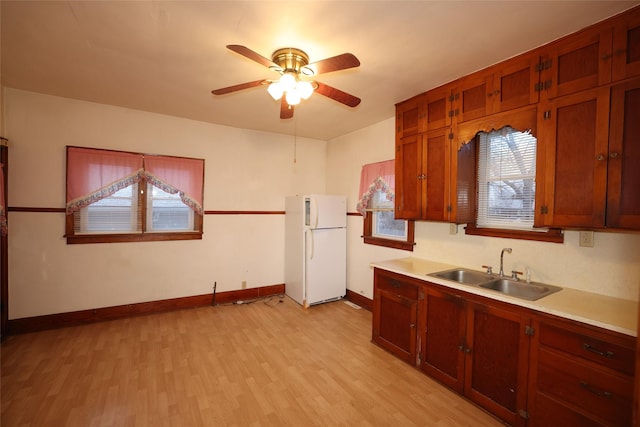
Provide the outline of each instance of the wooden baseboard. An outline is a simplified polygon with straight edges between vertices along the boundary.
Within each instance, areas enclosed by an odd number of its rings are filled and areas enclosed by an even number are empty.
[[[372,311],[373,305],[373,301],[362,295],[347,289],[345,298],[351,302],[358,305],[363,308],[369,311]]]
[[[215,301],[213,294],[200,295],[117,306],[78,311],[8,320],[7,333],[12,335],[87,324],[136,316],[153,314],[184,309],[202,307],[217,304],[225,304],[237,301],[247,301],[263,297],[285,293],[285,284],[223,292],[215,294]]]

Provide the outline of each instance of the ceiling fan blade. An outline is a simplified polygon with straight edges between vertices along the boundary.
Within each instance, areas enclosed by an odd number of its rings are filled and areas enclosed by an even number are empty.
[[[350,107],[355,107],[361,103],[361,99],[352,95],[330,86],[316,81],[317,87],[315,90],[315,92],[341,103]]]
[[[281,99],[281,105],[280,118],[283,119],[288,119],[293,117],[294,111],[294,107],[289,105],[286,101],[284,95]]]
[[[212,90],[212,93],[216,95],[222,95],[242,90],[251,88],[262,85],[266,82],[263,78],[262,80],[258,80],[235,85],[223,88]]]
[[[357,67],[361,64],[359,61],[352,53],[346,53],[339,55],[309,64],[303,68],[311,69],[315,75]]]
[[[279,66],[270,60],[266,58],[252,50],[244,46],[240,45],[227,45],[226,47],[231,50],[266,67],[271,68],[279,68]]]

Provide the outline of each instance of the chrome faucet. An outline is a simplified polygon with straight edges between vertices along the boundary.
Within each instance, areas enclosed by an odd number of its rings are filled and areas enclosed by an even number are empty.
[[[503,262],[503,258],[504,252],[512,253],[512,248],[503,248],[501,252],[500,259],[500,266],[499,275],[500,277],[504,277]]]

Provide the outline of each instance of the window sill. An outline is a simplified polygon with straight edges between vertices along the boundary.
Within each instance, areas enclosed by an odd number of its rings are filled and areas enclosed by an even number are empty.
[[[563,243],[564,239],[564,236],[561,229],[556,229],[552,228],[545,232],[512,230],[489,228],[479,228],[472,224],[468,224],[465,228],[465,234],[492,237],[498,237],[524,240],[550,242],[557,243]]]
[[[398,249],[410,251],[414,251],[413,250],[415,243],[396,240],[379,238],[375,237],[367,236],[363,236],[364,243]]]
[[[68,244],[112,243],[135,242],[162,241],[189,240],[201,240],[203,232],[184,232],[162,233],[153,233],[127,234],[106,234],[84,235],[79,235],[65,236]]]

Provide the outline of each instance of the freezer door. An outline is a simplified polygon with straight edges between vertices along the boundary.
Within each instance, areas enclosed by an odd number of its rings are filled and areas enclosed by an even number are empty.
[[[346,197],[333,195],[308,195],[309,207],[308,213],[310,217],[306,225],[313,229],[335,228],[346,227]]]
[[[331,229],[315,229],[306,231],[306,257],[305,286],[306,306],[333,299],[344,297],[346,293],[346,228],[335,228]]]

